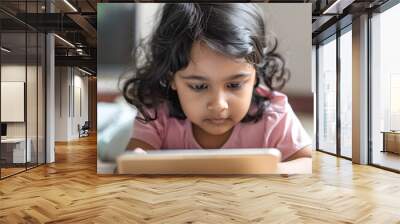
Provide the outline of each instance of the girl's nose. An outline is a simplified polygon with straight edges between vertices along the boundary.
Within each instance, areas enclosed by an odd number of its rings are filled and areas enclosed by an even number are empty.
[[[226,98],[223,93],[218,93],[213,96],[211,101],[207,104],[207,109],[214,112],[220,112],[228,109],[228,103]]]

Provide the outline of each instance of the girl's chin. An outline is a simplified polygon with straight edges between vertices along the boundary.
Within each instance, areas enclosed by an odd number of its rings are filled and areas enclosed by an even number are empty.
[[[211,135],[221,135],[225,134],[231,130],[232,128],[231,126],[225,125],[216,126],[212,125],[213,126],[207,125],[200,128],[204,129],[202,130],[204,131]]]

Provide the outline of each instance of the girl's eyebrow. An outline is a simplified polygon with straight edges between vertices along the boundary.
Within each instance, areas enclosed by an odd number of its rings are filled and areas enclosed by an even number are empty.
[[[186,80],[190,79],[195,80],[199,80],[201,81],[208,80],[207,78],[202,76],[196,75],[191,75],[187,76],[181,76],[181,78]]]
[[[226,81],[234,80],[237,79],[251,76],[251,74],[249,73],[240,73],[235,75],[234,75],[226,79]]]
[[[193,80],[197,80],[204,81],[209,80],[206,77],[198,75],[189,75],[187,76],[181,76],[182,79],[189,80],[187,79]],[[237,79],[250,76],[252,75],[249,73],[238,73],[240,74],[236,74],[226,79],[226,81],[228,81]]]

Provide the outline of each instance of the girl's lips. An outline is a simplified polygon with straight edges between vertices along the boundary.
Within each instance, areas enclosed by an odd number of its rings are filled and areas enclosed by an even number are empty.
[[[219,118],[215,119],[213,118],[211,119],[205,119],[208,121],[214,124],[223,124],[229,119],[227,118]]]

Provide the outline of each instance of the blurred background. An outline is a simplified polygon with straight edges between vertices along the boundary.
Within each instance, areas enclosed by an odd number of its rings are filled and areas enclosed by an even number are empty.
[[[148,37],[153,30],[157,11],[163,5],[158,3],[120,3],[116,4],[106,3],[98,4],[98,102],[107,102],[112,101],[120,95],[119,80],[119,76],[125,72],[129,67],[132,60],[132,48],[142,39]],[[313,126],[313,87],[311,67],[311,16],[312,4],[300,4],[258,3],[260,7],[264,10],[266,21],[266,31],[272,33],[277,37],[278,43],[278,52],[282,54],[291,73],[291,78],[282,91],[288,95],[290,103],[311,137],[314,133]]]

